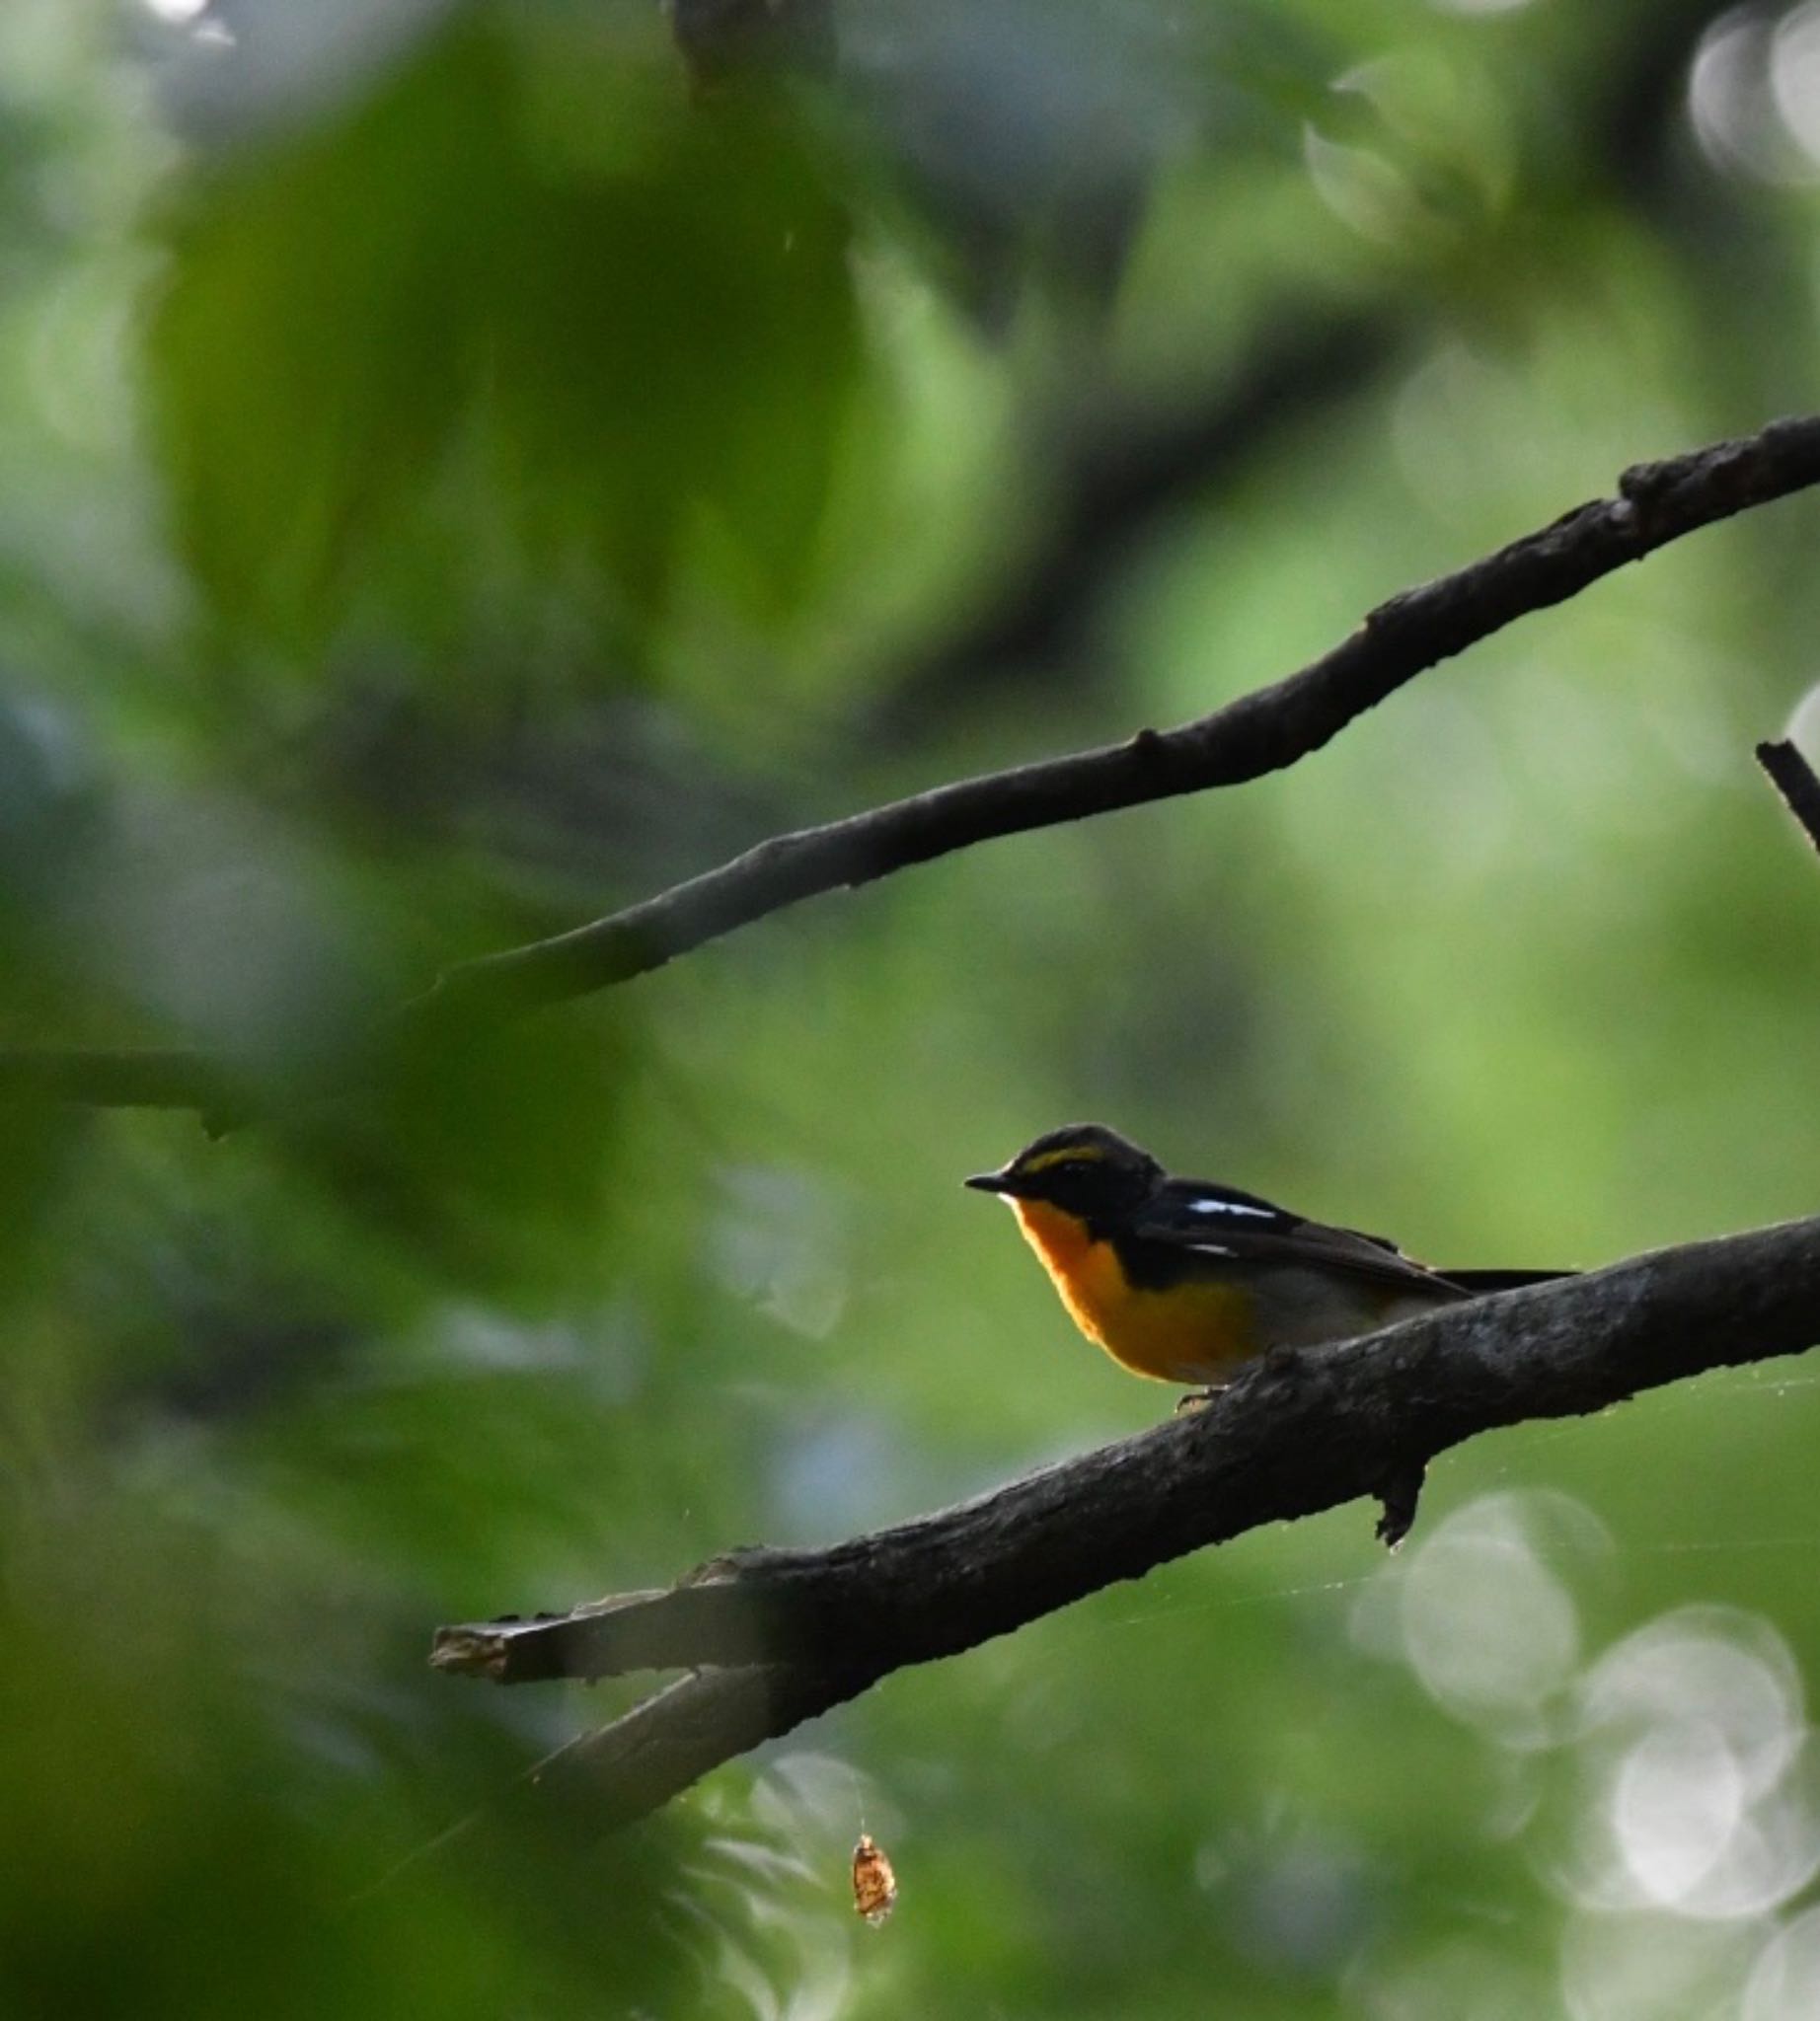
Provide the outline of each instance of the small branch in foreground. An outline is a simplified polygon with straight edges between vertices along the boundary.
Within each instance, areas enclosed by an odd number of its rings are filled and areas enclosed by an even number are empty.
[[[1197,1548],[1364,1496],[1477,1434],[1522,1422],[1597,1412],[1635,1393],[1707,1371],[1795,1352],[1820,1339],[1820,1218],[1639,1256],[1591,1275],[1476,1301],[1327,1351],[1265,1356],[1211,1407],[1029,1475],[973,1501],[819,1550],[743,1550],[711,1562],[677,1585],[532,1620],[510,1618],[438,1630],[430,1660],[438,1670],[511,1684],[709,1665],[711,1672],[660,1692],[561,1758],[561,1773],[587,1772],[590,1790],[615,1824],[644,1815],[713,1767],[860,1692],[893,1670],[954,1654]]]
[[[1820,782],[1797,747],[1789,740],[1760,742],[1754,749],[1757,760],[1816,851],[1820,851]]]
[[[1302,670],[1172,731],[1141,730],[1123,742],[950,784],[842,820],[781,836],[656,896],[570,932],[447,967],[431,989],[391,1015],[387,1038],[408,1044],[438,1027],[508,1017],[621,984],[768,915],[837,888],[854,888],[978,843],[1180,795],[1244,783],[1295,764],[1418,674],[1528,614],[1561,603],[1600,578],[1697,529],[1820,483],[1820,414],[1774,422],[1758,434],[1626,471],[1618,497],[1595,500],[1478,561],[1381,604],[1350,636]],[[15,1052],[0,1055],[0,1085],[53,1085],[61,1097],[106,1105],[146,1099],[118,1057]],[[168,1054],[153,1081],[161,1101],[209,1108],[220,1077],[201,1055]]]

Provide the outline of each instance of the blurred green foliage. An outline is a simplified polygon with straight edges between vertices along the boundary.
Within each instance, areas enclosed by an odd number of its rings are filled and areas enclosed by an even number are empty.
[[[334,118],[244,144],[174,197],[170,262],[148,333],[153,394],[186,555],[216,615],[238,630],[313,647],[370,602],[394,619],[444,606],[464,550],[507,545],[527,575],[560,579],[578,563],[600,573],[643,617],[662,617],[686,557],[712,569],[716,585],[772,614],[798,599],[860,362],[845,216],[828,172],[783,110],[739,105],[709,120],[679,116],[674,78],[643,76],[573,32],[530,35],[482,16],[460,22]],[[414,592],[398,614],[380,589],[390,561]]]
[[[1820,881],[1748,763],[1817,678],[1809,502],[1710,532],[1439,669],[1280,780],[997,845],[773,920],[624,990],[476,1045],[373,1048],[373,1020],[452,959],[574,924],[785,828],[967,772],[1197,713],[1325,648],[1378,599],[1547,520],[1619,471],[1811,401],[1820,15],[1706,5],[847,3],[840,81],[752,80],[693,99],[654,6],[12,0],[0,33],[0,1037],[21,1044],[197,1042],[223,1055],[270,1113],[216,1142],[184,1115],[9,1108],[0,1177],[0,1800],[16,1848],[0,1898],[0,2008],[23,2015],[1060,2015],[1783,2021],[1820,2003],[1820,1810],[1803,1693],[1820,1669],[1812,1375],[1779,1366],[1692,1385],[1592,1424],[1530,1428],[1449,1458],[1406,1553],[1385,1562],[1359,1510],[1249,1538],[873,1692],[611,1840],[533,1769],[632,1691],[491,1693],[428,1674],[432,1624],[660,1581],[739,1540],[831,1540],[1151,1421],[1169,1407],[1076,1339],[1004,1221],[954,1181],[1049,1124],[1097,1114],[1197,1168],[1462,1263],[1573,1264],[1812,1208],[1813,1132],[1799,1094],[1820,994]],[[880,1932],[854,1922],[845,1864],[862,1820],[894,1857],[903,1899]],[[1211,450],[1134,524],[1132,461],[1171,417]],[[1358,367],[1295,374],[1327,335]]]

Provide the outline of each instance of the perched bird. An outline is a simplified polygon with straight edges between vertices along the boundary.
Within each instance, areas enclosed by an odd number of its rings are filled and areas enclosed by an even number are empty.
[[[1251,1194],[1216,1183],[1171,1176],[1153,1157],[1104,1126],[1081,1123],[1043,1134],[998,1170],[968,1177],[967,1186],[1005,1197],[1080,1329],[1133,1374],[1173,1384],[1218,1388],[1245,1362],[1274,1346],[1308,1347],[1346,1339],[1438,1308],[1573,1273],[1555,1271],[1434,1271],[1405,1256],[1389,1240],[1304,1219]]]

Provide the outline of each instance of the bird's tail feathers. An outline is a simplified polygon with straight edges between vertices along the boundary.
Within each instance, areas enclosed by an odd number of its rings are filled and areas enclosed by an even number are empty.
[[[1580,1274],[1570,1270],[1527,1270],[1467,1269],[1442,1271],[1448,1281],[1476,1297],[1555,1281]]]

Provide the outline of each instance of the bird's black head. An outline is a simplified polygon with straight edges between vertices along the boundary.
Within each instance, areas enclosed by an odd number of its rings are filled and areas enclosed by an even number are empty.
[[[1091,1224],[1115,1219],[1142,1206],[1166,1177],[1162,1166],[1151,1156],[1110,1129],[1095,1124],[1077,1124],[1054,1130],[1036,1139],[997,1171],[969,1176],[967,1186],[1019,1199],[1045,1202]]]

